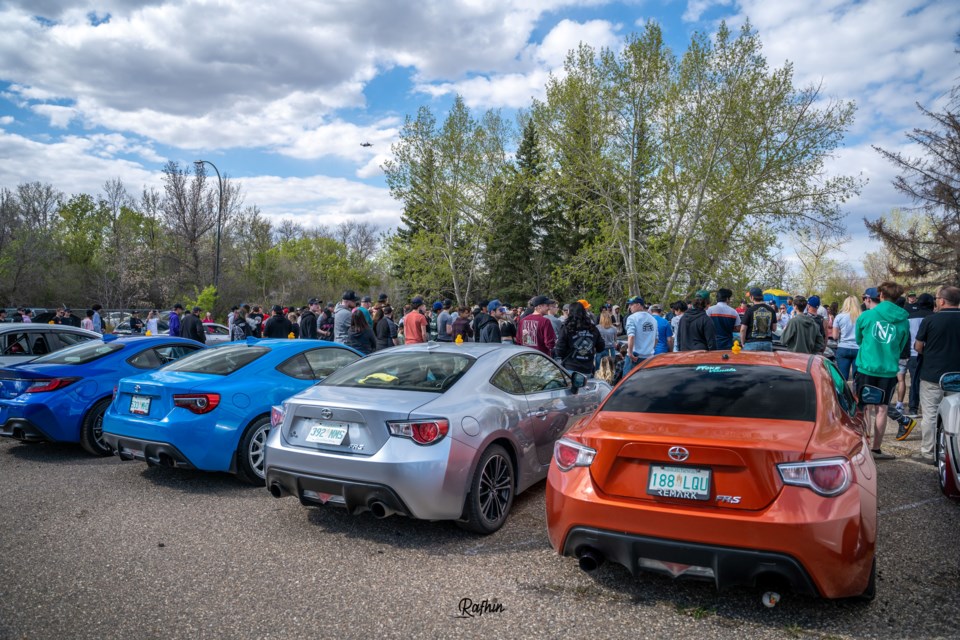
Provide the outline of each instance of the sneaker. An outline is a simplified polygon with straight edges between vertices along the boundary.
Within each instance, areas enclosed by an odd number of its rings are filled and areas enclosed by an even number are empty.
[[[897,411],[902,413],[903,411],[903,403],[901,402],[897,402],[895,406],[895,407]]]
[[[896,459],[896,456],[888,453],[883,452],[879,450],[871,450],[872,455],[874,460],[891,460]]]
[[[898,425],[898,432],[896,436],[896,440],[901,441],[905,440],[910,434],[917,424],[916,420],[911,417],[907,423],[902,425],[902,423]]]
[[[935,465],[935,460],[933,456],[926,456],[919,452],[917,452],[910,455],[910,460],[930,465]]]

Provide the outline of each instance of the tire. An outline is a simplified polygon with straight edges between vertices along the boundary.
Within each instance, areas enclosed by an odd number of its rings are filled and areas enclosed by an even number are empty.
[[[484,535],[488,535],[498,530],[505,522],[513,503],[516,488],[515,473],[511,459],[506,450],[501,445],[491,445],[480,457],[471,482],[466,508],[467,521],[458,524],[467,530]]]
[[[876,596],[877,561],[875,556],[874,557],[868,584],[865,590],[861,595],[857,597],[857,600],[864,602],[870,602],[874,600]]]
[[[104,457],[112,455],[112,451],[103,439],[102,425],[104,414],[112,401],[112,397],[107,397],[96,402],[83,419],[80,432],[80,443],[83,449],[92,455]]]
[[[942,493],[949,498],[956,500],[960,499],[960,487],[957,486],[956,478],[953,472],[955,462],[947,445],[947,440],[945,431],[942,422],[938,421],[935,443],[935,461],[937,465],[938,476],[938,480]]]
[[[238,476],[246,482],[253,485],[260,486],[265,485],[265,475],[264,471],[265,449],[266,440],[271,428],[270,416],[262,416],[247,426],[241,439],[237,452],[237,464]]]

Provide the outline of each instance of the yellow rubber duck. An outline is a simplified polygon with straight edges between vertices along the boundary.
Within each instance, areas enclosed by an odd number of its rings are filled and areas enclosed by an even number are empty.
[[[463,344],[464,341],[462,336],[463,335],[459,334],[456,336],[455,343],[459,345],[462,344]]]
[[[153,335],[151,331],[149,330],[148,329],[145,333],[145,336],[151,336]]]
[[[290,339],[295,339],[295,335],[292,331],[288,334],[287,338]]]
[[[734,342],[731,351],[735,354],[739,354],[742,349],[742,348],[738,340],[734,340]]]

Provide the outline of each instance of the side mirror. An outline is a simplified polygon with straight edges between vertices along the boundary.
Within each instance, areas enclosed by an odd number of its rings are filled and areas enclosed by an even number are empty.
[[[945,392],[960,392],[960,372],[949,372],[942,375],[940,381],[940,388]]]
[[[583,374],[579,372],[572,372],[572,392],[577,393],[579,389],[584,387],[587,383],[587,377]]]
[[[879,388],[867,385],[860,390],[859,398],[861,403],[865,405],[882,405],[885,401],[885,392]]]

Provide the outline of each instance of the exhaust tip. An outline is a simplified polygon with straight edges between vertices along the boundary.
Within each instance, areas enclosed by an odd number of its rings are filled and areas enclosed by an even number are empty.
[[[380,501],[374,501],[370,503],[369,508],[374,517],[381,519],[385,518],[393,514],[395,512]]]
[[[578,551],[579,568],[586,572],[591,572],[597,570],[604,562],[605,558],[600,552],[590,548],[586,548]]]
[[[271,495],[275,498],[281,498],[284,492],[280,484],[275,482],[269,486],[269,491]]]

